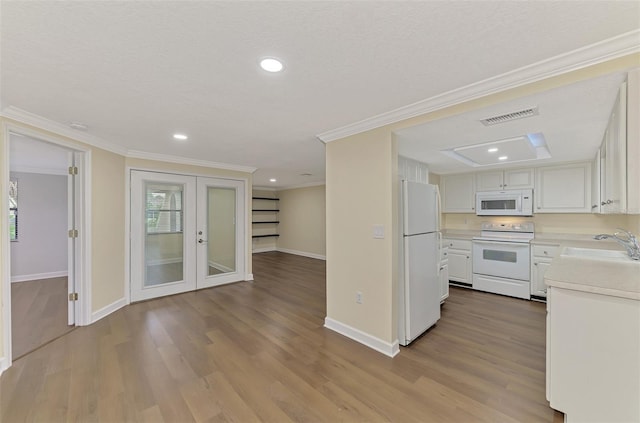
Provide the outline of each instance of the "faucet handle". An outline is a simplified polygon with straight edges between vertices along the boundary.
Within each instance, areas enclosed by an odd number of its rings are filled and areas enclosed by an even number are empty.
[[[614,232],[614,236],[619,237],[620,232],[624,233],[629,241],[636,242],[637,240],[634,234],[627,230],[622,228],[616,228],[616,232]]]

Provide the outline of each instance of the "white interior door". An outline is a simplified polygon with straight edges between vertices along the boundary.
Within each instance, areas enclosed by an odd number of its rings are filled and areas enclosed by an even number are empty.
[[[194,290],[196,286],[195,270],[196,264],[196,178],[191,176],[139,171],[131,171],[131,300],[137,301]]]
[[[197,184],[198,193],[197,200],[197,258],[197,289],[205,288],[227,283],[244,280],[245,276],[245,206],[244,181],[197,177]]]

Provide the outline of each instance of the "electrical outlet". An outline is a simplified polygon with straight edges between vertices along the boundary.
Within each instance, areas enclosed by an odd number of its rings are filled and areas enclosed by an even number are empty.
[[[362,292],[358,291],[356,293],[356,303],[361,304],[362,304],[363,301]]]

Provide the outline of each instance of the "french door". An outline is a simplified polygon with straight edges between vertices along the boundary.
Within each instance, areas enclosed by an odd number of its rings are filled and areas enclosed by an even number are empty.
[[[243,280],[245,276],[245,198],[243,181],[139,171],[131,171],[131,301],[138,301]]]

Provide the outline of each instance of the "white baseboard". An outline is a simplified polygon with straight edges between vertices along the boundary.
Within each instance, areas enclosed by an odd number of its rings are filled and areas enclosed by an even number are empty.
[[[260,253],[264,252],[277,251],[276,247],[275,246],[271,247],[254,248],[251,253]]]
[[[92,313],[91,318],[91,323],[94,323],[103,318],[114,312],[127,305],[126,298],[122,298]]]
[[[152,266],[170,264],[180,263],[184,261],[182,257],[178,257],[176,258],[157,259],[148,261],[145,263],[149,266]]]
[[[209,266],[221,271],[225,273],[232,272],[233,272],[236,270],[234,269],[219,263],[212,261],[208,261],[208,264]]]
[[[254,276],[253,273],[248,273],[245,280],[248,281],[252,281],[254,280]]]
[[[278,247],[276,250],[280,252],[302,256],[321,260],[326,260],[326,256],[314,253],[312,253],[296,250],[281,248]]]
[[[7,357],[3,357],[1,358],[0,359],[0,374],[1,376],[3,372],[9,368],[8,364],[8,360]]]
[[[326,316],[324,326],[329,329],[341,334],[360,343],[381,353],[390,357],[393,357],[399,353],[399,344],[397,340],[393,343],[389,343],[355,328],[330,318]]]
[[[34,274],[26,275],[17,275],[11,277],[11,283],[22,282],[27,281],[47,279],[51,278],[64,277],[68,277],[68,270],[52,272]]]

